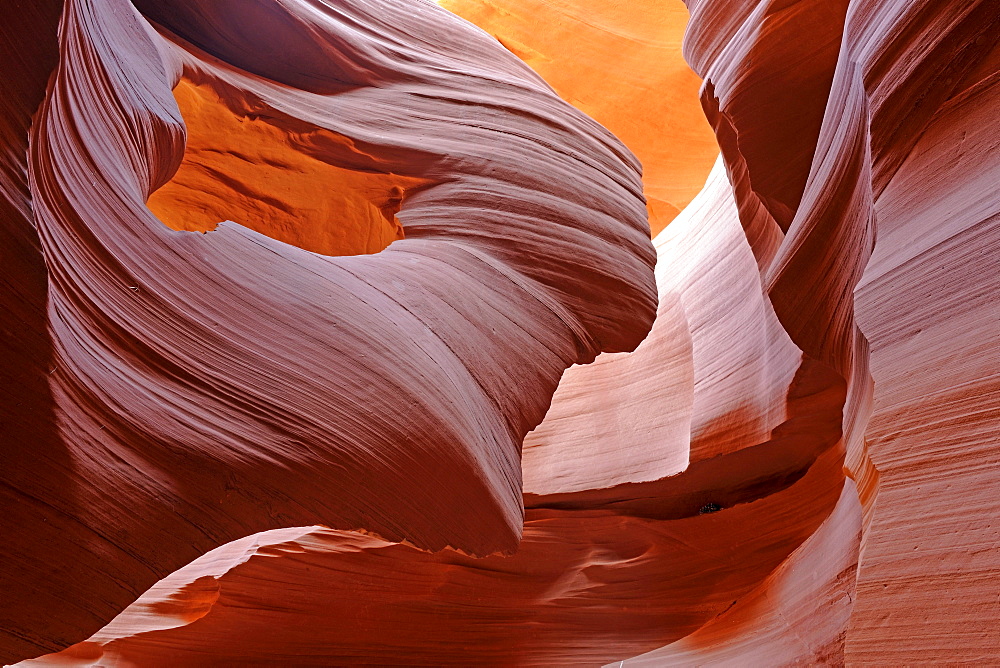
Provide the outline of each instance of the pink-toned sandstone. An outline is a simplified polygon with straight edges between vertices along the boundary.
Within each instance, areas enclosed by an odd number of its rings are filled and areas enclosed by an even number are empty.
[[[992,665],[1000,662],[997,332],[1000,243],[1000,6],[993,0],[947,3],[924,0],[694,0],[631,5],[603,0],[267,0],[91,0],[27,3],[2,31],[6,62],[19,62],[0,99],[3,316],[0,658],[30,665],[845,665]]]

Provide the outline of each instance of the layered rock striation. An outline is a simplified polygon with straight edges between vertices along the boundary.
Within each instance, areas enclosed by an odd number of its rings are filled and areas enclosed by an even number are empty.
[[[211,548],[261,530],[322,523],[438,551],[447,546],[475,555],[515,551],[522,531],[520,447],[524,434],[540,422],[564,367],[638,345],[655,315],[654,261],[636,160],[608,132],[561,100],[526,66],[472,26],[434,6],[395,2],[324,4],[258,2],[203,11],[196,3],[157,4],[147,17],[125,0],[65,1],[50,60],[51,73],[28,70],[19,128],[34,111],[21,168],[12,168],[18,215],[5,220],[45,265],[25,268],[36,324],[49,341],[47,360],[11,354],[41,393],[33,421],[48,440],[36,450],[28,433],[5,431],[5,488],[13,512],[5,513],[3,658],[7,661],[60,648],[91,635],[159,579]],[[202,32],[227,34],[238,44],[235,52],[205,50]],[[224,220],[206,229],[221,196],[244,226]],[[322,200],[331,210],[293,215],[305,196]],[[37,36],[55,40],[57,16],[40,16]],[[266,170],[289,171],[306,181],[288,190]],[[274,52],[238,38],[265,28]],[[183,110],[195,110],[194,140],[186,145]],[[145,201],[165,187],[152,206],[167,218],[159,221]],[[158,11],[166,12],[173,23],[153,26]],[[16,391],[6,403],[15,414],[21,407]],[[204,155],[216,136],[219,155]]]
[[[779,665],[989,665],[1000,661],[996,477],[995,278],[1000,142],[1000,7],[995,1],[785,0],[667,2],[633,7],[597,0],[439,0],[444,9],[418,0],[236,2],[69,0],[24,11],[6,41],[27,66],[5,84],[3,210],[10,324],[2,340],[10,389],[3,395],[5,472],[3,658],[31,665]]]

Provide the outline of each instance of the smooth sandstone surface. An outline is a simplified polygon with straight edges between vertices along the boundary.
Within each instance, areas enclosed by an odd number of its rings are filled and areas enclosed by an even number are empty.
[[[1000,7],[995,0],[943,3],[930,0],[693,0],[630,6],[613,0],[438,0],[482,30],[421,0],[218,2],[67,1],[56,41],[57,6],[33,5],[6,39],[26,73],[4,84],[4,228],[13,245],[3,298],[23,335],[5,334],[4,402],[5,532],[2,658],[34,665],[787,665],[992,665],[1000,662],[1000,528],[997,524],[996,238],[1000,174]],[[556,94],[617,134],[631,152]],[[649,247],[642,189],[656,237]]]
[[[206,232],[214,230],[222,220],[232,220],[270,237],[324,255],[352,255],[377,253],[405,235],[397,216],[405,193],[430,181],[377,171],[363,171],[337,165],[329,159],[329,150],[316,140],[338,141],[337,137],[288,118],[282,122],[245,98],[241,89],[224,85],[222,76],[199,75],[192,73],[173,88],[187,132],[184,158],[171,180],[148,198],[147,207],[172,229]]]
[[[516,550],[522,530],[520,447],[524,434],[541,421],[563,369],[600,353],[633,349],[649,329],[655,310],[654,261],[636,160],[607,131],[556,97],[523,63],[476,29],[434,5],[386,2],[317,6],[294,3],[239,3],[220,16],[199,15],[195,3],[175,2],[176,28],[195,41],[203,30],[255,31],[269,24],[276,38],[304,49],[289,82],[262,77],[275,58],[251,45],[230,56],[239,68],[150,23],[125,0],[69,1],[58,20],[58,57],[44,93],[25,84],[26,110],[36,104],[19,195],[30,195],[30,218],[47,271],[47,297],[32,293],[52,345],[48,364],[15,359],[50,394],[37,399],[38,438],[5,430],[5,455],[16,460],[2,472],[14,515],[3,550],[3,659],[11,660],[60,648],[91,635],[157,580],[214,547],[261,530],[323,523],[435,550],[450,546],[476,556]],[[398,217],[406,236],[378,255],[334,257],[309,251],[228,221],[205,233],[170,230],[144,203],[183,166],[186,127],[170,88],[185,81],[215,81],[250,137],[225,136],[267,156],[254,132],[287,133],[297,140],[271,161],[297,160],[356,175],[336,185],[370,199],[387,221]],[[216,178],[238,192],[267,186],[239,182],[260,172],[230,170],[215,156]],[[306,58],[311,49],[334,45],[342,60]],[[55,37],[57,16],[40,17],[39,37]],[[277,190],[269,196],[292,209],[301,193]],[[371,230],[346,226],[352,253]],[[231,218],[258,216],[233,197]],[[264,232],[281,220],[257,220]]]
[[[741,598],[734,605],[688,636],[663,648],[617,663],[636,667],[709,665],[730,666],[842,665],[844,632],[852,611],[855,592],[853,583],[858,560],[858,548],[861,530],[861,515],[857,492],[852,482],[848,480],[834,510],[822,525],[754,590]]]
[[[681,0],[476,0],[436,0],[438,4],[479,26],[533,68],[562,97],[606,126],[636,154],[643,166],[643,181],[653,235],[661,231],[700,191],[719,149],[697,99],[700,79],[683,60],[680,49],[689,13]]]
[[[701,261],[687,263],[688,281],[658,275],[661,292],[680,302],[690,299],[691,332],[655,329],[634,355],[641,361],[680,342],[698,340],[698,358],[660,371],[663,378],[691,376],[692,368],[731,379],[711,392],[689,386],[700,400],[679,407],[673,421],[689,421],[695,404],[716,418],[690,432],[690,466],[678,476],[612,485],[586,467],[556,490],[543,491],[531,458],[525,456],[525,529],[515,555],[477,559],[446,550],[434,554],[356,534],[318,529],[288,541],[282,530],[258,534],[260,544],[283,543],[235,563],[208,554],[157,585],[101,632],[52,659],[79,665],[121,662],[138,665],[274,664],[294,655],[296,664],[369,663],[449,664],[597,665],[678,640],[734,605],[804,542],[834,508],[845,489],[840,429],[844,382],[825,367],[806,361],[784,335],[766,304],[752,251],[744,236],[721,162],[696,202],[656,239],[660,258],[680,258],[701,247],[719,252],[732,276],[701,275]],[[757,326],[757,337],[745,343],[760,365],[746,369],[736,366],[737,353],[721,360],[709,353],[735,325]],[[731,288],[717,293],[724,303],[697,304],[699,277]],[[772,401],[740,406],[730,398],[748,386]],[[723,312],[739,302],[738,317],[711,319],[697,312]],[[244,555],[244,546],[220,548]],[[703,511],[713,503],[719,512]]]
[[[235,558],[203,557],[150,590],[101,633],[56,655],[23,665],[272,665],[283,662],[311,665],[390,663],[396,665],[599,665],[621,656],[682,638],[734,604],[798,547],[836,503],[843,485],[838,483],[842,457],[825,455],[803,479],[782,492],[717,513],[673,519],[665,512],[528,509],[522,546],[515,556],[475,559],[449,551],[432,554],[356,533],[318,529],[290,540],[278,530],[255,536],[262,549],[232,545]],[[726,555],[735,536],[743,547],[742,557],[711,560],[707,555]],[[788,529],[765,533],[757,529],[767,518],[776,518]]]

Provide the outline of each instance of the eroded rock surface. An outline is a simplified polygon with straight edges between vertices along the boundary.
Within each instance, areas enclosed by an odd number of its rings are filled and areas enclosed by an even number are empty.
[[[3,659],[18,659],[83,640],[159,579],[212,548],[260,530],[322,523],[436,550],[449,546],[476,555],[515,551],[522,529],[520,447],[524,434],[541,421],[563,369],[606,351],[632,350],[648,331],[655,312],[654,260],[636,160],[607,131],[561,100],[522,62],[470,25],[431,4],[390,2],[330,4],[243,2],[205,15],[196,3],[155,4],[176,22],[155,27],[126,0],[66,1],[58,16],[41,13],[32,29],[54,49],[29,65],[11,113],[13,152],[28,152],[10,171],[13,210],[7,220],[27,262],[43,257],[10,280],[30,298],[34,357],[11,350],[14,377],[27,376],[38,432],[5,428],[5,490],[14,513],[3,548]],[[343,247],[305,243],[310,233],[271,227],[318,224],[315,215],[272,217],[227,194],[233,218],[206,233],[179,231],[184,199],[157,202],[168,220],[159,221],[145,202],[164,185],[193,192],[179,99],[191,94],[191,82],[202,82],[226,99],[215,121],[253,126],[244,138],[224,131],[218,144],[231,162],[234,141],[250,163],[266,157],[268,165],[227,171],[218,155],[198,164],[234,193],[268,193],[274,208],[294,210],[308,189],[330,189],[331,212],[343,196],[360,201],[358,209],[327,216],[325,224],[343,233]],[[290,193],[262,172],[308,162],[345,178],[315,180]],[[368,217],[401,226],[405,237],[376,255],[331,257],[283,242],[300,240],[314,251],[376,251],[387,239],[355,221]],[[236,53],[210,53],[197,47],[204,32],[244,36]],[[258,44],[270,44],[296,63],[288,81],[268,77],[276,56]],[[195,192],[193,229],[221,205]],[[283,153],[273,157],[255,132],[285,132]],[[16,415],[25,400],[15,391],[4,401]]]
[[[786,0],[660,2],[634,6],[600,0],[439,0],[454,15],[421,0],[164,2],[66,0],[56,40],[57,8],[36,3],[6,40],[30,66],[5,85],[4,234],[11,236],[8,302],[24,336],[3,335],[11,391],[3,395],[6,526],[3,658],[20,659],[62,649],[24,665],[320,665],[366,663],[434,665],[990,665],[1000,662],[1000,536],[997,467],[996,307],[1000,168],[1000,6],[996,1]]]

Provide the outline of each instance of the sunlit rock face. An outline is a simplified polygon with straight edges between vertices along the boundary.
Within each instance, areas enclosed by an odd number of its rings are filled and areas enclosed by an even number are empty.
[[[31,665],[891,665],[991,665],[1000,662],[996,345],[1000,158],[1000,9],[994,1],[696,0],[628,5],[608,1],[460,0],[378,2],[69,0],[33,6],[3,31],[24,72],[4,82],[4,276],[11,326],[4,330],[4,457],[3,658]]]
[[[347,144],[345,137],[279,113],[266,105],[247,99],[242,88],[223,85],[223,77],[194,69],[188,76],[200,76],[200,81],[184,77],[173,89],[187,132],[184,158],[171,180],[149,196],[147,206],[162,221],[173,229],[205,232],[214,230],[221,221],[231,220],[286,243],[325,255],[351,255],[377,253],[405,235],[396,215],[407,191],[426,182],[422,179],[344,166],[331,158],[330,144]]]
[[[19,249],[12,275],[4,328],[30,327],[9,337],[4,428],[3,660],[10,661],[63,648],[96,632],[156,581],[218,545],[267,529],[324,524],[436,551],[448,547],[476,556],[515,552],[523,529],[520,448],[524,435],[541,421],[563,370],[603,352],[633,350],[649,330],[655,313],[654,261],[637,160],[611,133],[557,97],[526,65],[471,25],[427,3],[187,3],[70,0],[49,13],[33,7],[11,34],[13,47],[30,31],[47,50],[11,83],[7,226]]]
[[[627,145],[642,162],[644,191],[648,204],[652,233],[657,235],[701,190],[719,148],[697,100],[700,80],[680,54],[688,12],[682,0],[631,0],[627,3],[598,0],[437,0],[438,4],[477,24],[537,71],[560,96],[601,122]]]
[[[599,664],[654,648],[690,634],[752,590],[820,527],[841,497],[855,503],[840,514],[859,523],[856,496],[845,495],[840,431],[845,385],[838,375],[806,359],[783,334],[763,296],[753,254],[743,234],[723,167],[711,173],[705,192],[658,238],[660,258],[672,253],[719,252],[734,273],[724,282],[747,302],[738,311],[757,334],[747,345],[764,360],[751,370],[716,372],[735,376],[728,386],[704,394],[692,384],[687,390],[723,416],[703,423],[690,417],[693,400],[681,411],[696,428],[682,451],[692,462],[682,474],[650,481],[628,473],[626,458],[615,459],[624,473],[593,472],[576,451],[587,444],[571,440],[544,446],[581,465],[576,476],[546,486],[525,458],[525,530],[516,554],[478,559],[450,550],[432,553],[370,536],[315,527],[294,534],[274,530],[201,558],[160,583],[93,638],[66,651],[59,659],[87,662],[97,660],[153,665],[204,661],[276,663],[294,650],[297,664],[361,663],[582,665]],[[664,368],[656,375],[685,397],[681,380],[693,374],[692,340],[711,349],[722,325],[703,325],[682,335],[661,310],[655,329],[634,354],[637,360],[677,348],[688,354],[672,364],[664,353]],[[734,388],[748,385],[774,399],[763,417],[744,406],[723,411]],[[678,290],[678,302],[695,289],[659,276],[661,289]],[[612,431],[618,441],[630,432]],[[725,308],[706,302],[701,309]],[[734,300],[720,292],[724,305]]]

